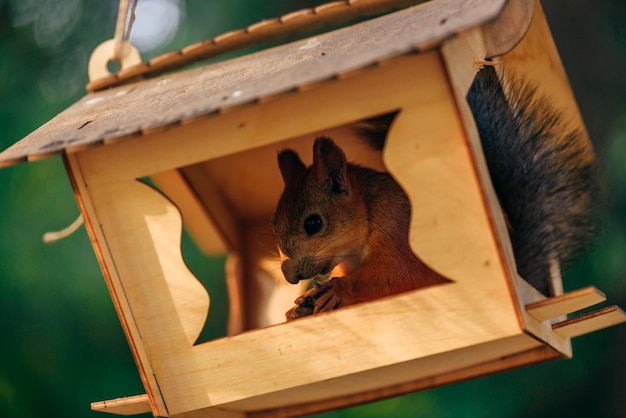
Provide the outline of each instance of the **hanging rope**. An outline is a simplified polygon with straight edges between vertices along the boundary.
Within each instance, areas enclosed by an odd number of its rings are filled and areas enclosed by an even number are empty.
[[[132,0],[132,6],[130,5],[131,0],[120,0],[117,20],[114,38],[114,59],[120,61],[126,57],[128,53],[129,42],[133,24],[135,19],[135,12],[138,0]]]
[[[79,215],[75,221],[69,226],[65,228],[60,231],[50,232],[45,233],[42,240],[46,243],[52,243],[62,239],[70,235],[78,229],[84,223],[82,215]]]

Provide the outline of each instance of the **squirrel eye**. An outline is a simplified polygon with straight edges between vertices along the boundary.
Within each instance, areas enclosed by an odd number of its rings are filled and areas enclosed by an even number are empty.
[[[321,216],[317,214],[312,214],[305,219],[304,224],[304,229],[307,235],[311,236],[315,234],[321,230],[323,223]]]

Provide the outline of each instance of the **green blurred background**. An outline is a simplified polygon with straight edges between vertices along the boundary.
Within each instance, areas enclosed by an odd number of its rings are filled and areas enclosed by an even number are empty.
[[[51,245],[42,243],[42,234],[68,226],[79,213],[59,156],[44,161],[0,169],[0,415],[11,417],[105,417],[89,410],[90,402],[141,393],[145,393],[84,228],[62,241]],[[609,301],[626,307],[626,98],[626,2],[619,0],[598,2],[591,0],[572,1],[544,0],[544,8],[605,175],[609,197],[605,230],[596,248],[566,275],[566,290],[594,284],[609,295]],[[323,415],[330,417],[422,416],[427,417],[626,417],[626,327],[619,326],[574,340],[574,360],[560,360]],[[118,1],[54,0],[0,0],[0,149],[4,149],[37,128],[85,94],[88,55],[101,42],[113,36]],[[144,59],[268,18],[318,3],[313,1],[193,0],[140,0],[133,42],[142,49]],[[221,278],[223,259],[209,260],[201,255],[186,236],[183,245],[187,262],[199,277],[218,277],[209,284],[214,303],[204,339],[225,335],[225,294]]]

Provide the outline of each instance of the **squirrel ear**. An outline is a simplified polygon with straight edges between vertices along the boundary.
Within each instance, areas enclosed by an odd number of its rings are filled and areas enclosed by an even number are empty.
[[[346,157],[342,150],[329,138],[325,137],[318,137],[314,143],[313,152],[313,167],[318,181],[331,180],[333,191],[342,194],[348,194],[349,190],[347,180],[347,164]]]
[[[306,170],[306,166],[302,162],[299,157],[297,153],[292,150],[288,149],[279,153],[278,158],[278,163],[279,167],[284,183],[287,184],[294,180],[297,177],[301,176]]]

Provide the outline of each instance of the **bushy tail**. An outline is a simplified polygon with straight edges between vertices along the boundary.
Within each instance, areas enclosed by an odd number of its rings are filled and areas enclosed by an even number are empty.
[[[587,141],[585,133],[569,128],[561,115],[545,97],[540,97],[532,85],[514,80],[504,88],[492,66],[478,72],[467,98],[475,119],[494,187],[510,226],[510,235],[520,276],[544,294],[550,294],[549,281],[550,258],[556,258],[563,267],[589,246],[597,229],[598,204],[601,194],[593,152]]]

